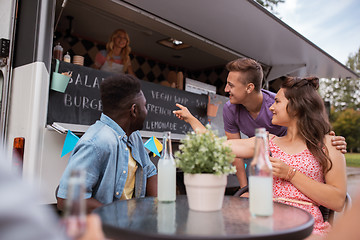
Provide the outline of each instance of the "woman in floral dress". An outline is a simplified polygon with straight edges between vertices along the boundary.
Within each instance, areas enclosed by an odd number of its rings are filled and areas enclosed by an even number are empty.
[[[272,124],[284,126],[288,128],[286,136],[280,137],[270,135],[269,145],[272,155],[271,160],[273,171],[273,191],[275,200],[281,202],[302,208],[310,212],[315,220],[313,234],[324,236],[330,229],[330,224],[324,221],[319,208],[322,205],[335,211],[342,211],[345,202],[346,192],[346,164],[344,155],[331,144],[331,137],[328,133],[331,129],[325,110],[323,102],[317,91],[319,84],[319,79],[314,77],[310,78],[304,78],[288,77],[283,83],[275,98],[275,103],[269,108],[273,113]],[[228,140],[226,144],[230,145],[237,157],[251,157],[254,152],[255,138]]]

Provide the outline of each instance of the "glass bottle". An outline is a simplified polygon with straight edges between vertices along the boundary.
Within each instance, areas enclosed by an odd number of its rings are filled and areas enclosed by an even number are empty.
[[[71,171],[69,180],[68,185],[68,189],[67,198],[65,204],[65,211],[63,220],[63,224],[65,225],[66,232],[68,236],[72,239],[76,239],[80,237],[84,233],[86,226],[86,211],[85,188],[85,170],[81,169],[75,169]]]
[[[56,46],[54,47],[53,54],[53,58],[57,59],[61,61],[62,59],[63,53],[63,49],[59,42],[58,42]]]
[[[160,158],[158,162],[158,196],[158,200],[164,202],[171,202],[176,200],[176,165],[172,153],[171,136],[171,132],[164,132],[163,137],[163,150]]]
[[[272,167],[269,159],[269,155],[268,136],[265,128],[257,128],[255,134],[255,150],[253,159],[250,164],[249,181],[249,199],[250,211],[251,215],[256,216],[271,216],[273,213],[273,186]]]
[[[67,52],[65,56],[64,54],[64,60],[63,58],[64,62],[66,62],[70,63],[71,61],[71,55],[70,57],[69,52]]]

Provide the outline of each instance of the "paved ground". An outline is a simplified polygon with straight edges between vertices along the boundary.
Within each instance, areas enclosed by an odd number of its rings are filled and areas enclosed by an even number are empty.
[[[354,199],[356,195],[359,195],[360,193],[360,168],[348,167],[347,168],[347,181],[348,187],[347,185],[348,192],[351,198]]]

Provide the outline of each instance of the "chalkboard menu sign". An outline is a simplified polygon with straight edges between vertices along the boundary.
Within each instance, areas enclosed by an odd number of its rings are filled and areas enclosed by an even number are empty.
[[[58,73],[67,72],[72,72],[72,76],[64,93],[51,90],[49,92],[49,98],[47,124],[51,124],[55,122],[83,125],[90,125],[100,118],[102,107],[99,88],[102,81],[114,73],[106,72],[86,67],[64,62],[60,62]],[[173,133],[184,134],[191,129],[190,125],[176,118],[172,111],[178,108],[174,104],[179,103],[187,107],[193,115],[199,119],[204,125],[207,121],[207,116],[206,112],[207,106],[207,95],[200,95],[141,80],[141,88],[146,98],[148,114],[142,130],[158,132],[170,131]]]
[[[147,101],[147,106],[148,114],[144,124],[143,130],[159,132],[168,131],[175,133],[185,133],[193,129],[191,129],[190,125],[175,117],[172,110],[179,109],[174,105],[178,103],[187,107],[194,116],[204,124],[207,122],[207,102],[208,100],[207,95],[200,95],[168,87],[163,86],[149,82],[141,81],[141,84],[143,92]]]

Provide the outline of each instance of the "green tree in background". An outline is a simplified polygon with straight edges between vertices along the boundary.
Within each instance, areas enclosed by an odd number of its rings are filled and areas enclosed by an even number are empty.
[[[265,8],[274,13],[274,9],[277,5],[279,3],[283,3],[286,1],[284,0],[256,0],[256,2],[263,6]]]
[[[360,152],[360,79],[336,79],[322,79],[320,92],[325,101],[329,101],[331,105],[330,121],[337,136],[338,135],[344,136],[348,145],[348,151],[353,152],[353,151]],[[360,74],[360,47],[358,51],[359,52],[349,55],[346,65],[356,73]]]
[[[320,92],[323,97],[325,101],[329,101],[331,105],[336,111],[340,111],[344,110],[348,108],[352,108],[356,110],[360,110],[360,80],[356,79],[339,79],[334,78],[330,79],[321,79],[321,90]]]
[[[329,101],[332,107],[334,107],[336,111],[341,111],[350,108],[357,110],[360,110],[360,79],[339,79],[333,78],[331,79],[322,79],[321,84],[321,90],[320,92],[323,97],[325,101]],[[357,52],[349,55],[348,60],[346,64],[352,70],[360,75],[360,47]]]
[[[349,68],[353,70],[359,74],[360,74],[360,47],[358,51],[359,52],[352,54],[350,54],[348,58],[348,60],[346,64]]]
[[[360,111],[356,111],[350,108],[343,111],[339,112],[335,122],[334,121],[332,125],[334,132],[335,130],[336,135],[343,136],[346,138],[347,146],[349,152],[358,152],[360,149]]]

